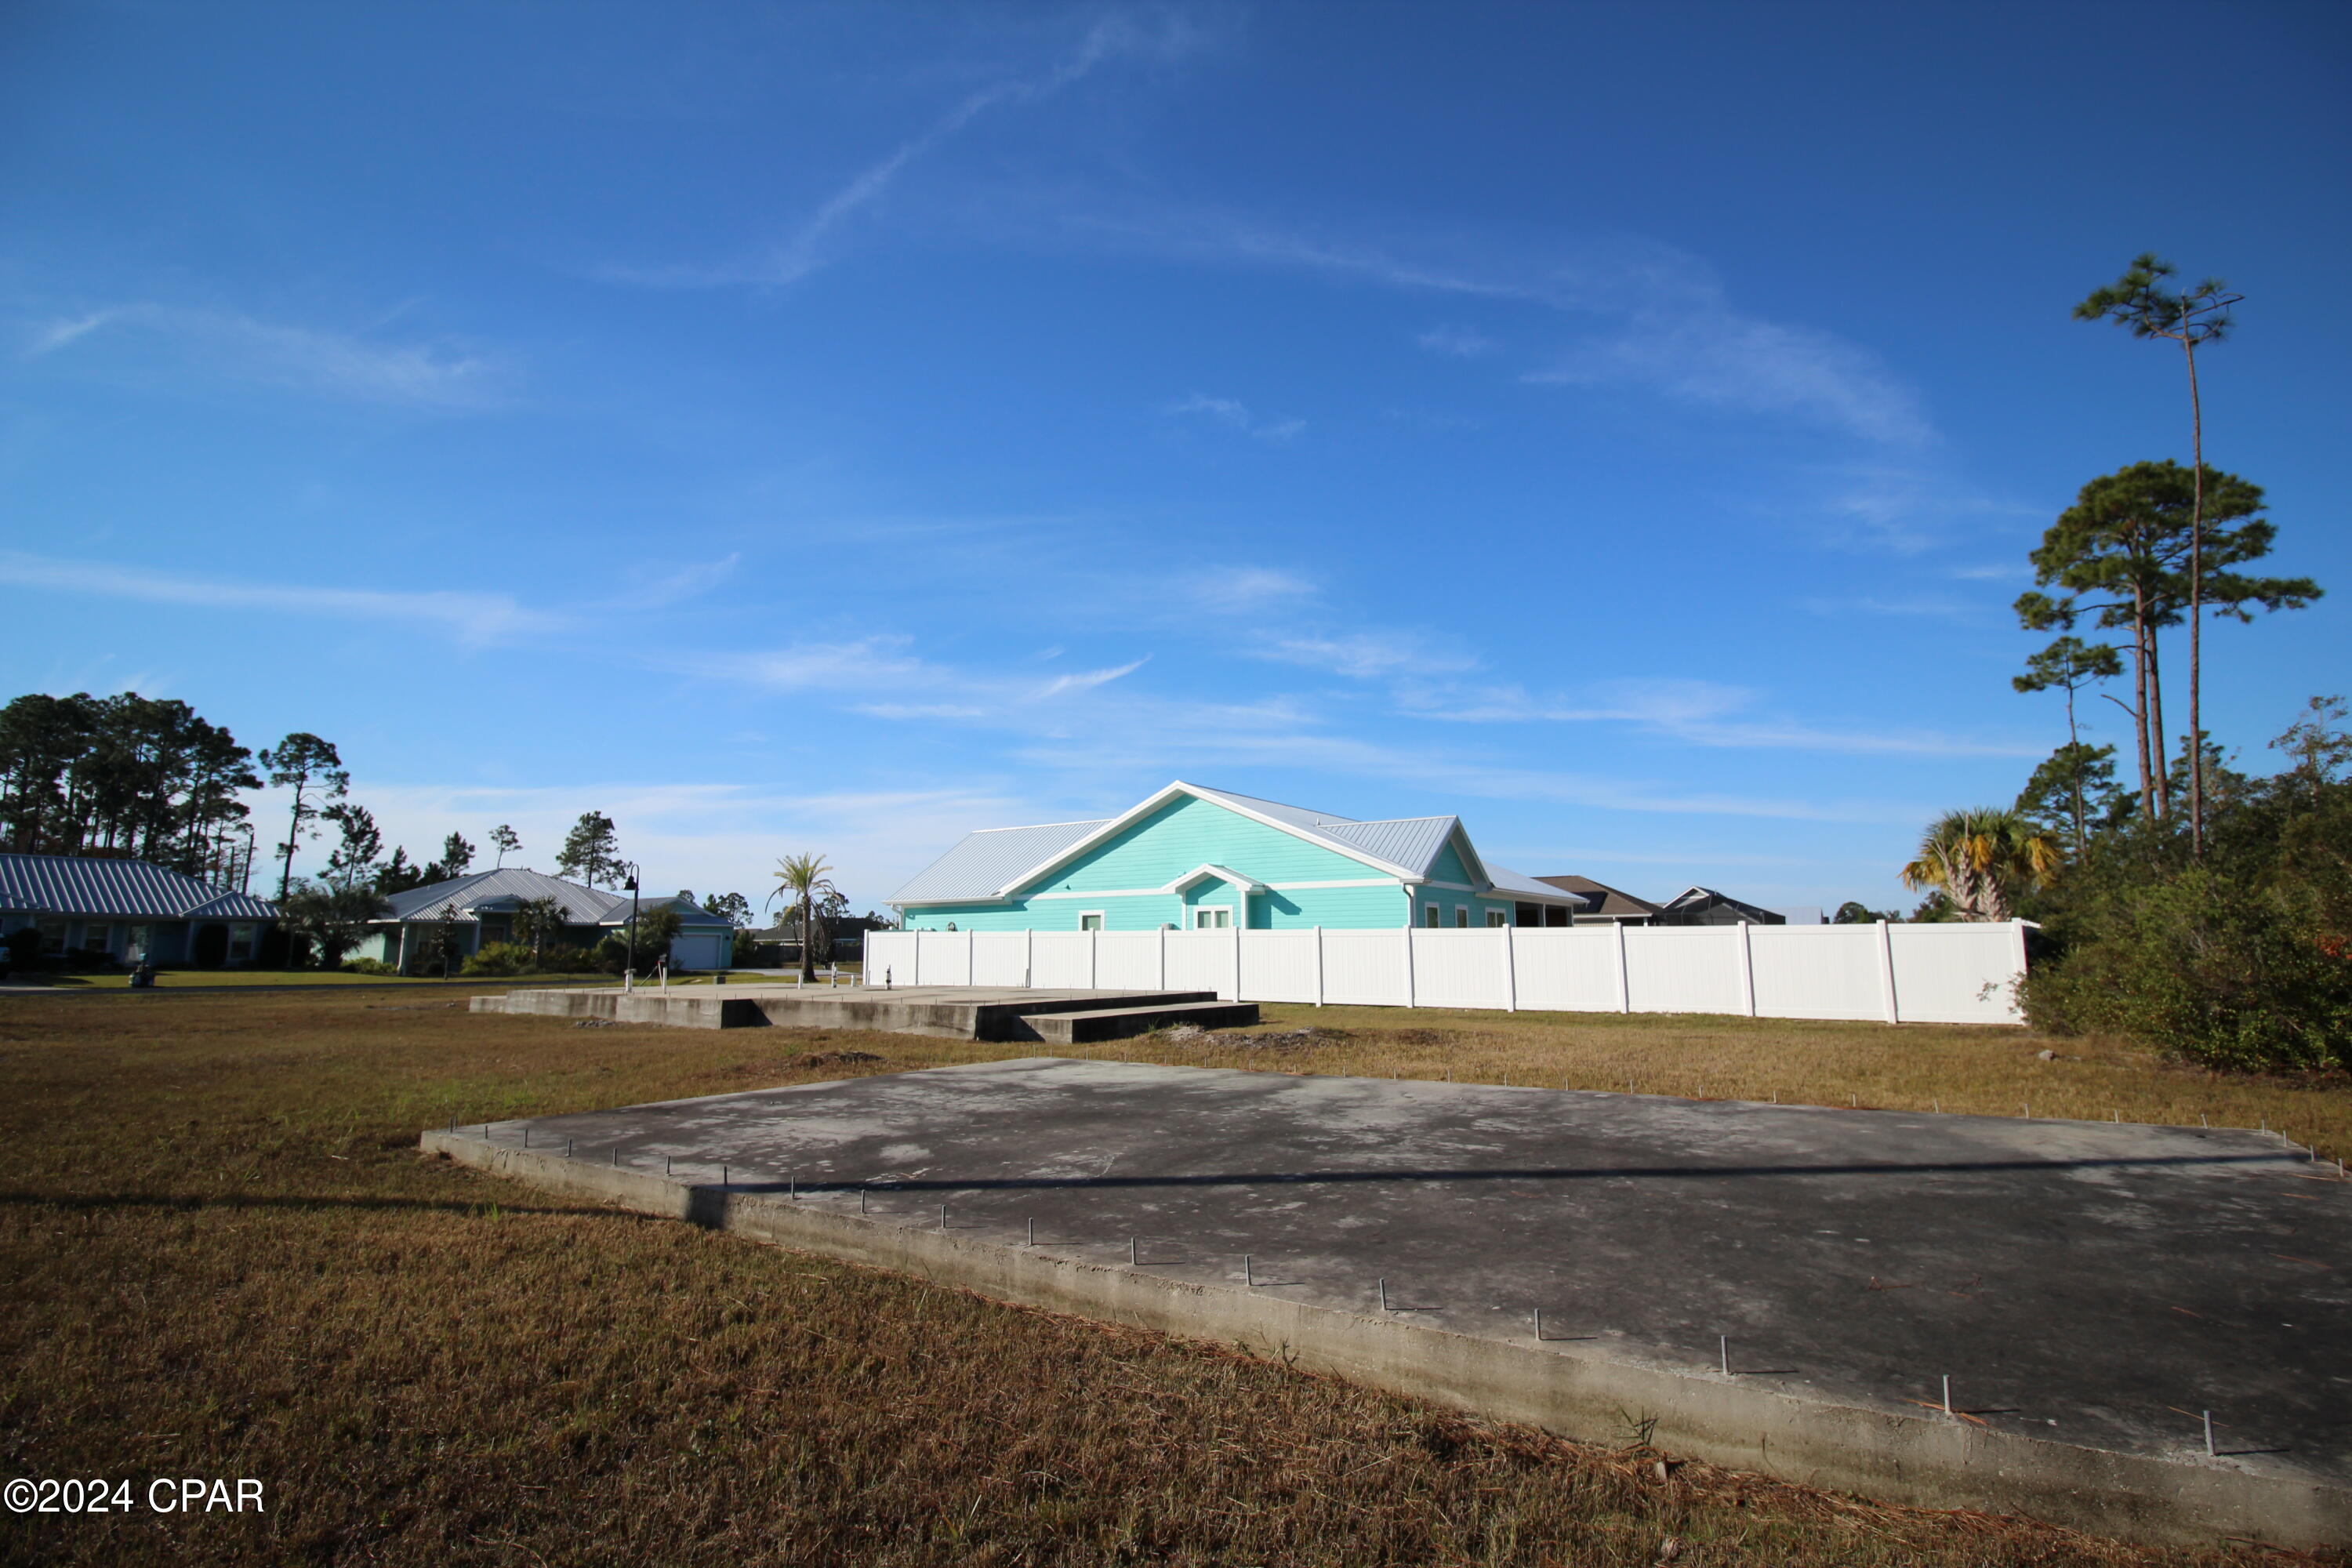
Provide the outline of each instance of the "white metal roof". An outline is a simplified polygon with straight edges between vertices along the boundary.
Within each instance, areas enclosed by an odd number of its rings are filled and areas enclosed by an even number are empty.
[[[1365,822],[1327,821],[1312,828],[1300,830],[1319,837],[1338,840],[1405,869],[1417,878],[1426,875],[1458,826],[1458,818],[1448,816]]]
[[[265,921],[276,919],[276,908],[262,899],[210,885],[198,879],[142,860],[77,857],[0,854],[0,911],[77,917],[194,919]]]
[[[997,899],[1006,885],[1040,862],[1055,857],[1108,825],[1099,820],[1053,824],[976,831],[969,835],[885,900],[893,905]]]

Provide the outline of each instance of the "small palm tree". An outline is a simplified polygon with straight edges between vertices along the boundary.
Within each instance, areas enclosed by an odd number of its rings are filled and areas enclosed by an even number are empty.
[[[1917,858],[1900,871],[1908,888],[1941,889],[1966,921],[1996,921],[2011,919],[2016,893],[2042,887],[2054,875],[2063,860],[2058,843],[2010,809],[1972,808],[1948,812],[1930,826],[1921,842]]]
[[[797,904],[800,919],[802,981],[812,984],[815,977],[814,963],[814,910],[816,901],[837,893],[827,875],[833,868],[819,855],[804,854],[780,858],[774,874],[778,883],[767,900],[770,904],[782,896],[789,905]]]

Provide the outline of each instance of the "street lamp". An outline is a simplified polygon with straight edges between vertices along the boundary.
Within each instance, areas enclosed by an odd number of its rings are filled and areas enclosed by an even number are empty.
[[[639,866],[633,862],[625,862],[619,867],[626,872],[625,885],[632,895],[632,911],[627,930],[627,942],[625,977],[625,992],[633,990],[635,946],[639,909]]]

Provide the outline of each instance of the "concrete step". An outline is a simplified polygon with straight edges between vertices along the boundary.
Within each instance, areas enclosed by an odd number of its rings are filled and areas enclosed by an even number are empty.
[[[1135,1037],[1174,1023],[1191,1023],[1204,1028],[1247,1026],[1261,1022],[1257,1004],[1201,1000],[1100,1009],[1024,1015],[1021,1020],[1041,1040],[1052,1043],[1075,1044]]]

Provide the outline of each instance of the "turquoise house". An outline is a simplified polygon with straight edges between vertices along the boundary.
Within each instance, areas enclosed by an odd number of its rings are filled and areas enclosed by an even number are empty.
[[[982,830],[969,835],[887,900],[910,931],[1106,931],[1530,926],[1567,926],[1591,900],[1483,860],[1454,816],[1361,822],[1178,781],[1115,818]]]

